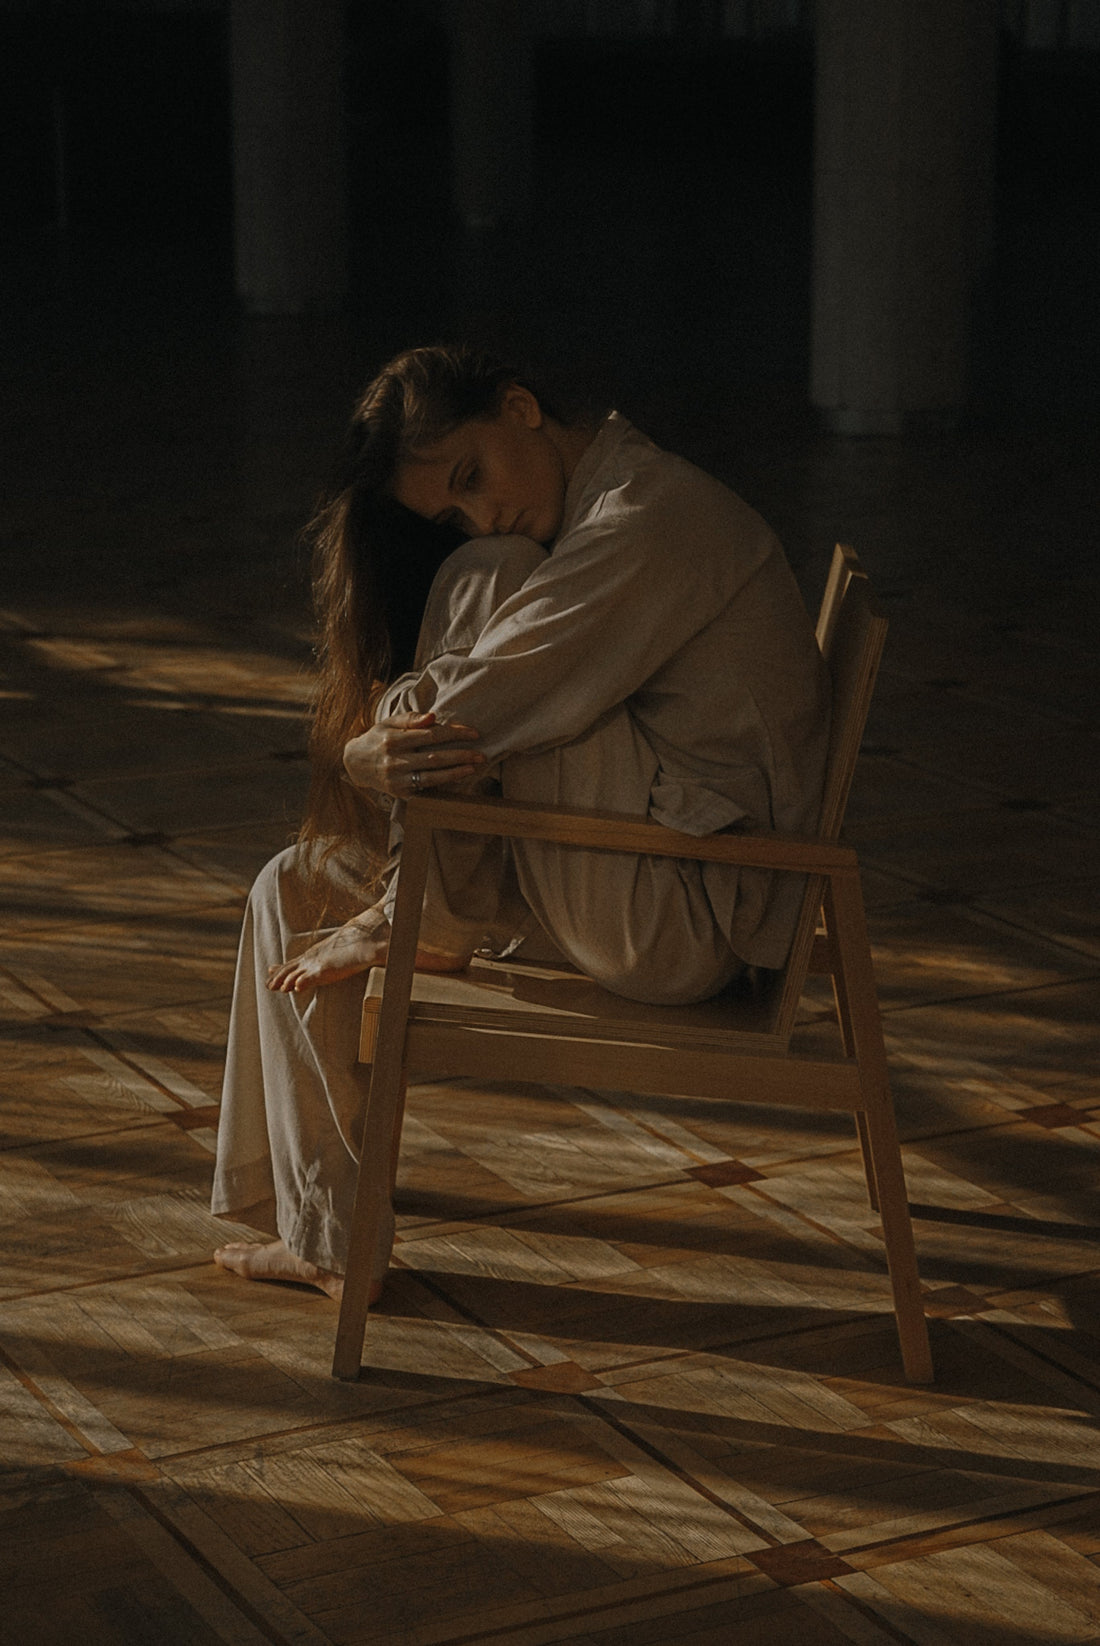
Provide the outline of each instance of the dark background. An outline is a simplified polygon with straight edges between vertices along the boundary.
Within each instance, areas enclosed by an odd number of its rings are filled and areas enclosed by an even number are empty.
[[[827,553],[798,493],[807,464],[857,465],[854,443],[817,443],[808,397],[814,43],[807,28],[753,39],[564,36],[541,41],[535,60],[535,190],[531,224],[500,234],[464,235],[449,206],[447,42],[433,6],[413,0],[356,0],[350,7],[346,98],[353,271],[347,308],[339,316],[262,319],[241,314],[233,292],[228,7],[151,11],[93,3],[0,9],[0,114],[5,149],[1,283],[8,347],[6,441],[16,503],[3,534],[2,567],[10,590],[57,586],[92,599],[124,585],[160,601],[192,587],[232,614],[235,584],[277,567],[273,587],[301,612],[304,577],[295,546],[357,388],[386,354],[412,343],[471,334],[537,363],[554,362],[661,440],[717,472],[769,515],[796,563]],[[1063,46],[1037,50],[1006,29],[1001,38],[996,250],[976,311],[973,405],[957,437],[918,453],[921,462],[970,465],[966,440],[1028,443],[1018,464],[1024,513],[992,482],[981,506],[998,514],[989,554],[1031,553],[1038,502],[1057,485],[1074,493],[1072,520],[1084,520],[1100,413],[1096,294],[1100,280],[1100,53]],[[61,557],[42,521],[45,498],[84,509],[75,552]],[[897,539],[888,444],[881,443],[874,532]],[[1072,525],[1059,541],[1059,559],[1094,554],[1095,532]],[[97,536],[87,510],[120,509],[123,525]],[[58,144],[64,152],[63,203],[58,200]],[[930,551],[903,543],[899,563]]]
[[[362,0],[351,6],[347,101],[353,280],[350,309],[381,342],[442,333],[492,317],[538,349],[600,363],[628,387],[691,369],[709,386],[805,384],[808,352],[813,61],[808,29],[757,40],[575,37],[543,40],[536,51],[536,202],[530,233],[471,248],[451,220],[448,181],[447,41],[433,11],[410,0]],[[0,109],[7,160],[2,175],[6,260],[21,298],[55,296],[99,277],[107,289],[129,277],[148,295],[232,310],[230,101],[226,7],[146,13],[98,5],[44,5],[0,12]],[[1050,410],[1068,398],[1095,406],[1098,355],[1094,323],[1100,146],[1098,53],[1028,49],[1006,31],[1002,39],[997,259],[980,311],[979,402],[1022,412],[1037,395]],[[57,246],[59,127],[65,155],[65,245]]]

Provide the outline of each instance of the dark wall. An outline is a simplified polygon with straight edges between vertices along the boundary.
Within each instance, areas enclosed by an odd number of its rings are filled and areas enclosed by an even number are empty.
[[[16,237],[36,234],[57,221],[60,165],[63,169],[65,204],[72,232],[85,239],[138,232],[185,232],[226,226],[231,208],[229,93],[225,11],[118,13],[101,6],[46,6],[27,12],[0,12],[0,117],[6,161],[0,173],[4,215]]]
[[[809,319],[813,73],[811,41],[803,33],[769,40],[560,38],[541,42],[535,57],[535,209],[530,229],[475,266],[449,215],[448,41],[434,0],[349,0],[349,50],[346,100],[355,306],[386,319],[386,336],[442,334],[481,307],[504,313],[553,353],[640,359],[649,380],[689,373],[699,382],[806,381]],[[177,290],[199,281],[222,302],[232,300],[231,141],[227,3],[166,12],[113,9],[105,0],[61,0],[0,11],[0,189],[6,252],[49,249],[58,211],[58,121],[61,127],[69,251],[155,239],[192,255],[176,258]],[[1002,60],[997,263],[980,318],[981,372],[992,397],[1096,400],[1100,366],[1096,324],[1100,207],[1094,181],[1100,166],[1100,55],[1026,52],[1006,38]]]

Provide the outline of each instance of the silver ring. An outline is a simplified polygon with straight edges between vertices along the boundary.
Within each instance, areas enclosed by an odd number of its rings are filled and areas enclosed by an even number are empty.
[[[410,785],[413,793],[419,792],[421,785],[421,775],[418,771],[414,771],[411,775],[410,780]]]

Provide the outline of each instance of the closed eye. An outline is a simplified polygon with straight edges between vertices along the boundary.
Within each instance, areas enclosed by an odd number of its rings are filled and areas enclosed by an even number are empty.
[[[457,530],[467,537],[474,537],[478,535],[476,525],[458,508],[450,508],[435,518],[435,523]]]
[[[479,462],[472,461],[468,468],[463,469],[457,464],[448,482],[448,489],[452,495],[471,493],[477,490],[483,478]],[[475,524],[468,519],[459,507],[450,507],[434,517],[436,523],[456,528],[471,536],[477,535]]]

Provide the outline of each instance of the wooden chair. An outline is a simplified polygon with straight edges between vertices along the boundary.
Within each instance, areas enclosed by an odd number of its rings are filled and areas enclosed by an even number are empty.
[[[473,798],[419,797],[407,805],[401,871],[388,966],[370,972],[365,999],[361,1058],[373,1064],[363,1159],[384,1161],[398,1144],[406,1066],[432,1071],[433,1077],[530,1078],[568,1085],[846,1111],[855,1116],[871,1204],[880,1213],[905,1374],[913,1382],[930,1382],[933,1376],[855,851],[837,842],[887,628],[854,551],[837,546],[816,632],[833,678],[833,714],[826,785],[819,834],[809,838],[747,832],[694,837],[634,818]],[[734,988],[714,999],[689,1007],[645,1006],[608,994],[574,970],[477,960],[462,974],[414,974],[415,950],[432,834],[435,828],[551,841],[590,848],[719,861],[806,875],[805,894],[787,965],[756,992]],[[333,1375],[351,1379],[359,1374],[368,1305],[369,1257],[390,1189],[387,1172],[361,1173],[337,1337]],[[839,1038],[834,1056],[800,1050],[793,1032],[799,999],[810,970],[832,975]]]

